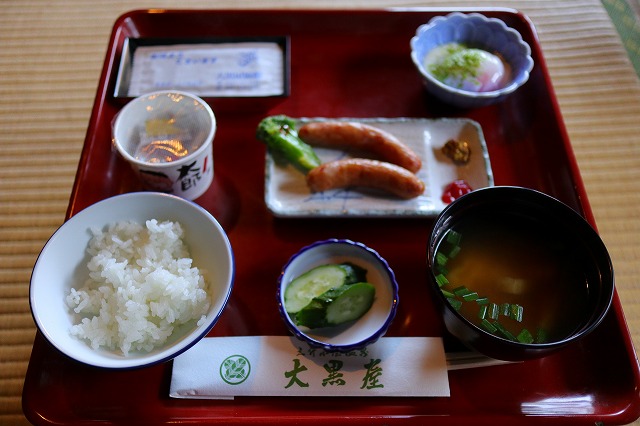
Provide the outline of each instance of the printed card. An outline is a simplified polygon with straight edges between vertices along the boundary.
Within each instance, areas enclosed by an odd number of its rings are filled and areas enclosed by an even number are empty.
[[[133,97],[160,90],[184,90],[201,96],[240,97],[276,96],[285,94],[284,50],[278,43],[268,42],[239,42],[237,43],[185,44],[162,46],[139,46],[134,50],[128,91],[128,95]]]

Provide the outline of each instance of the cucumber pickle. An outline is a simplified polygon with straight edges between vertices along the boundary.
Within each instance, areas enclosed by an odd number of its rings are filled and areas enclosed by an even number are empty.
[[[358,319],[366,313],[372,305],[375,297],[375,287],[366,281],[366,269],[350,263],[329,264],[316,267],[294,279],[285,291],[285,308],[294,322],[298,325],[314,328],[334,326]]]

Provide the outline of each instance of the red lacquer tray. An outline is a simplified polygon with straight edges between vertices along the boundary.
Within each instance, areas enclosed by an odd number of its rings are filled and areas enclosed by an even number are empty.
[[[348,117],[468,117],[482,124],[497,185],[516,185],[534,188],[555,196],[594,221],[553,91],[534,28],[525,16],[510,10],[493,9],[480,12],[499,18],[519,31],[532,48],[535,65],[529,83],[501,104],[464,112],[440,104],[425,93],[409,57],[409,41],[417,27],[445,10],[409,10],[343,11],[134,11],[115,22],[68,211],[68,217],[106,197],[139,189],[128,166],[110,149],[111,120],[126,101],[113,96],[124,40],[128,37],[157,38],[244,37],[290,37],[290,94],[268,99],[208,99],[217,115],[219,128],[214,144],[215,180],[210,190],[196,201],[213,213],[227,231],[238,263],[235,285],[228,307],[210,335],[288,335],[276,307],[275,290],[279,270],[293,252],[314,241],[334,237],[358,240],[381,252],[395,270],[400,287],[400,308],[388,336],[444,336],[447,347],[456,346],[431,308],[427,294],[426,246],[433,219],[277,219],[267,211],[264,200],[264,147],[254,139],[255,126],[264,116],[279,113],[295,116]],[[234,400],[179,400],[168,398],[171,363],[140,370],[117,372],[91,368],[67,359],[37,334],[24,386],[23,407],[27,418],[35,424],[234,424],[238,423],[283,424],[328,424],[349,421],[358,424],[540,424],[627,424],[640,416],[640,372],[617,294],[611,312],[594,334],[552,356],[522,363],[449,372],[451,398],[313,398],[239,397]]]

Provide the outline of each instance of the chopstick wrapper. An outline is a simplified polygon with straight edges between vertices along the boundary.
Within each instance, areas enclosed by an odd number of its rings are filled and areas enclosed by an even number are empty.
[[[293,337],[283,336],[243,336],[238,337],[213,337],[203,339],[187,351],[174,359],[170,390],[170,396],[176,398],[213,399],[223,399],[241,396],[377,396],[397,397],[416,396],[450,397],[446,359],[441,338],[421,337],[386,337],[365,348],[346,353],[326,352],[309,346]]]

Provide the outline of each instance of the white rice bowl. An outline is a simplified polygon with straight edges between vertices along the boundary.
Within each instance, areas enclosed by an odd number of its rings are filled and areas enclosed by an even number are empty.
[[[224,309],[232,288],[234,272],[234,259],[228,238],[219,223],[205,210],[189,201],[167,194],[145,192],[119,195],[95,204],[74,215],[54,234],[42,250],[32,273],[30,296],[32,313],[39,330],[54,346],[67,355],[83,363],[106,368],[133,368],[166,361],[178,355],[207,335]]]
[[[144,225],[131,221],[120,222],[110,225],[105,232],[95,228],[87,250],[92,257],[88,263],[89,277],[84,286],[72,289],[66,299],[69,309],[83,316],[81,321],[70,328],[72,335],[89,341],[93,350],[103,346],[111,350],[120,349],[125,356],[131,351],[147,352],[164,343],[171,335],[175,327],[206,320],[206,312],[210,304],[205,279],[197,267],[193,267],[187,247],[182,240],[183,230],[180,223],[168,221],[160,223],[156,219],[148,220]]]

